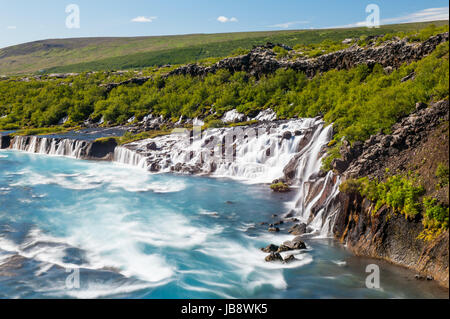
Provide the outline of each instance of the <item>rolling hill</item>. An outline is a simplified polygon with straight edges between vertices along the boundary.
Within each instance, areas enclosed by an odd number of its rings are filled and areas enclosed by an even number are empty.
[[[378,29],[356,28],[255,32],[212,34],[199,34],[149,37],[109,38],[81,38],[41,40],[0,49],[0,75],[15,75],[35,73],[72,72],[121,69],[132,69],[167,64],[179,64],[198,61],[206,58],[227,56],[239,48],[248,49],[255,45],[263,44],[267,42],[282,43],[289,45],[319,43],[325,40],[341,41],[346,38],[380,34],[403,31],[407,32],[419,29],[431,23],[438,25],[448,24],[448,21],[416,23],[383,26]]]

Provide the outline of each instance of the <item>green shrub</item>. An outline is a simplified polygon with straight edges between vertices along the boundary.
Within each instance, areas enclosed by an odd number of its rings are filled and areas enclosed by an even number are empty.
[[[449,222],[449,207],[446,207],[438,202],[437,199],[426,197],[423,199],[424,213],[424,218],[423,222],[425,229],[418,237],[427,240],[431,240],[440,235],[443,231],[448,230]]]
[[[362,184],[362,180],[356,179],[348,179],[339,186],[339,190],[343,193],[349,194],[349,195],[353,194],[357,194],[361,193],[362,189],[361,188]]]
[[[444,187],[448,185],[449,183],[449,167],[446,165],[442,163],[439,163],[438,167],[437,167],[435,175],[439,180],[438,186],[440,187]]]
[[[283,58],[288,56],[289,54],[289,52],[285,49],[279,46],[275,46],[273,49],[273,50],[277,55],[278,58]]]

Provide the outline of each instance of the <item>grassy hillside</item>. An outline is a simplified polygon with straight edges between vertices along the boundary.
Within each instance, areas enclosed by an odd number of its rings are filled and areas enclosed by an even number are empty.
[[[0,74],[8,75],[34,73],[71,72],[139,68],[168,64],[179,64],[197,61],[206,58],[227,56],[239,48],[248,49],[255,45],[263,44],[267,42],[284,43],[289,45],[321,43],[325,40],[340,41],[346,38],[397,32],[402,31],[407,32],[420,29],[431,23],[413,23],[409,24],[390,25],[375,29],[362,28],[284,31],[254,32],[214,34],[202,34],[171,36],[123,38],[87,38],[46,40],[23,44],[0,49]],[[448,21],[437,21],[435,25],[448,24]]]

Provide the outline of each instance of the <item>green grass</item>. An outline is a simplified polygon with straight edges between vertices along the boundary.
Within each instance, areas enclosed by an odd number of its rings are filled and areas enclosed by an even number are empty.
[[[390,33],[402,31],[406,32],[418,30],[431,23],[427,22],[383,26],[378,29],[357,28],[339,29],[307,30],[252,32],[213,34],[201,34],[153,37],[111,38],[91,38],[48,40],[33,42],[0,49],[0,74],[10,75],[35,73],[43,70],[47,73],[60,72],[74,72],[136,68],[140,68],[168,64],[179,64],[198,61],[207,58],[228,56],[238,49],[243,50],[252,48],[252,46],[264,44],[267,42],[282,43],[292,46],[320,43],[325,40],[336,41],[341,41],[346,38],[358,38],[365,36]],[[449,24],[447,21],[432,22],[437,25]]]

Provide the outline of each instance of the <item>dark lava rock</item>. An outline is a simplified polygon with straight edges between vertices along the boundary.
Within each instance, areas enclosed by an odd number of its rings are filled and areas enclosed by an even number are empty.
[[[285,131],[287,132],[284,132],[282,137],[283,139],[287,139],[288,140],[292,138],[292,133],[289,131]]]
[[[265,258],[265,261],[268,262],[279,261],[283,261],[283,260],[282,256],[279,253],[273,252]]]
[[[429,106],[426,103],[420,102],[415,104],[417,105],[415,107],[417,112],[418,111],[419,111],[423,109],[425,109]]]
[[[292,255],[287,256],[284,260],[284,263],[288,263],[292,262],[296,260],[295,256],[291,254]]]
[[[317,58],[311,59],[298,58],[291,61],[284,59],[278,59],[271,46],[261,46],[255,47],[247,54],[224,59],[210,66],[202,66],[198,64],[190,64],[182,66],[166,74],[165,77],[169,77],[173,75],[181,75],[202,76],[216,73],[220,70],[227,70],[233,73],[243,71],[255,76],[259,77],[265,74],[273,73],[278,69],[283,68],[305,73],[307,77],[311,78],[315,76],[318,72],[323,73],[333,69],[339,70],[352,68],[358,65],[367,65],[371,67],[378,63],[384,68],[390,67],[394,69],[400,67],[404,62],[408,63],[419,60],[430,53],[441,43],[448,41],[448,31],[431,37],[421,43],[410,43],[400,39],[392,42],[388,42],[381,46],[373,46],[363,49],[356,45],[346,49],[323,55]]]
[[[146,145],[147,150],[151,151],[155,151],[157,150],[157,146],[155,142],[152,142]]]
[[[280,247],[273,244],[271,244],[264,248],[261,248],[261,251],[268,253],[275,252],[277,252],[279,248]]]
[[[300,224],[297,224],[291,227],[288,232],[293,235],[302,235],[306,233],[307,233],[307,225],[304,223]]]
[[[5,149],[10,147],[11,141],[11,137],[9,135],[5,135],[5,136],[0,135],[0,149]]]

